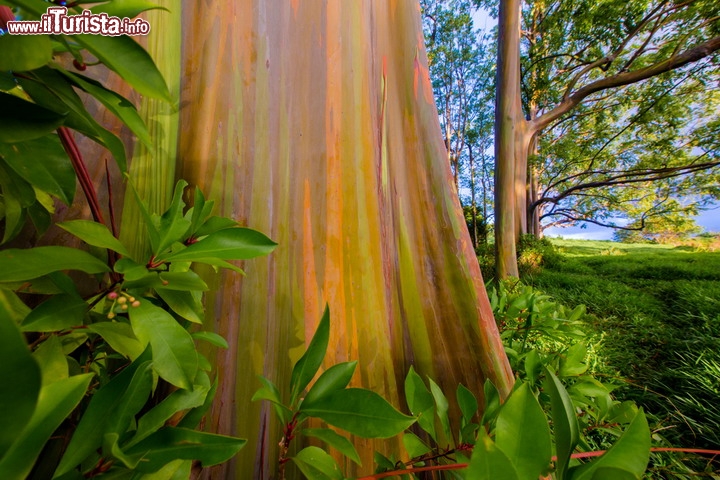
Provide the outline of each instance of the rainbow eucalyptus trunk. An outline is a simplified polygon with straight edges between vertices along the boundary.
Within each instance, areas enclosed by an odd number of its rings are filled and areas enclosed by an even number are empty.
[[[429,78],[418,5],[408,0],[231,2],[219,0],[187,3],[183,15],[183,82],[180,101],[179,175],[200,186],[208,198],[217,200],[218,212],[264,232],[280,244],[269,258],[244,264],[247,277],[231,274],[215,277],[216,294],[208,298],[208,327],[228,337],[231,347],[214,358],[222,382],[206,428],[250,439],[235,463],[206,473],[213,478],[269,478],[276,469],[281,430],[267,405],[251,402],[259,373],[287,387],[291,365],[306,347],[327,302],[331,312],[331,339],[326,366],[343,361],[360,360],[354,384],[375,390],[400,408],[403,380],[410,366],[436,379],[450,396],[461,382],[482,398],[482,384],[489,378],[505,395],[512,386],[512,376],[504,353],[447,163]],[[382,444],[356,440],[366,473],[372,471],[372,452]]]
[[[524,199],[526,156],[523,160],[522,127],[524,126],[520,96],[520,46],[519,41],[521,0],[501,0],[499,4],[499,32],[497,66],[495,125],[495,157],[496,161],[495,176],[495,259],[497,279],[501,280],[510,276],[519,277],[516,253],[516,240],[519,236],[521,216],[517,209],[524,208],[524,202],[518,205],[518,196]],[[523,178],[520,183],[518,177]]]

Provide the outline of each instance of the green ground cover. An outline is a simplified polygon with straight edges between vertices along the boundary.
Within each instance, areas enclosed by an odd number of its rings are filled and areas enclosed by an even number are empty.
[[[522,280],[545,292],[567,306],[586,305],[591,329],[598,335],[597,353],[602,359],[600,375],[618,375],[630,383],[615,393],[622,398],[634,400],[658,417],[659,433],[678,446],[720,449],[720,252],[698,252],[688,247],[642,244],[624,244],[606,241],[551,240],[561,255],[554,255],[539,268],[530,268]]]

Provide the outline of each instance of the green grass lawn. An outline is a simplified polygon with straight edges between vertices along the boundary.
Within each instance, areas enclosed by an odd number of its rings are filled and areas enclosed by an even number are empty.
[[[669,427],[659,432],[675,443],[687,447],[720,448],[720,253],[695,252],[686,247],[640,244],[624,244],[606,241],[552,240],[561,255],[547,262],[541,270],[525,276],[523,280],[571,307],[581,303],[586,305],[592,329],[602,337],[598,351],[607,366],[606,374],[616,374],[628,380],[631,385],[618,392],[621,397],[634,400],[658,417],[662,426]]]

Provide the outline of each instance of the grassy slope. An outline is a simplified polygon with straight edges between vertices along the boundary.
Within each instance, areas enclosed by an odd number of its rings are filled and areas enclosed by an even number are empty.
[[[720,448],[720,253],[696,253],[682,247],[590,241],[553,240],[564,257],[524,280],[572,307],[582,303],[595,318],[593,328],[604,334],[604,340],[600,352],[608,364],[636,386],[621,393],[627,398],[635,400],[665,420],[665,424],[673,427],[663,433],[676,443],[688,446]]]

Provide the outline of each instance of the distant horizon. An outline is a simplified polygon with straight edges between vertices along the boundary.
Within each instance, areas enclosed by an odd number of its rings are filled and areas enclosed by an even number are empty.
[[[545,230],[544,235],[548,237],[561,237],[569,239],[604,240],[612,240],[615,229],[592,224],[586,223],[586,227],[579,226],[567,227],[563,228],[559,227],[552,227]],[[710,209],[706,210],[694,217],[698,225],[704,229],[704,233],[720,233],[720,205]]]

